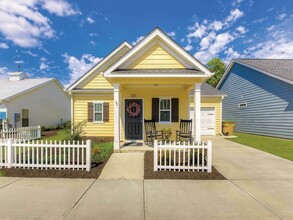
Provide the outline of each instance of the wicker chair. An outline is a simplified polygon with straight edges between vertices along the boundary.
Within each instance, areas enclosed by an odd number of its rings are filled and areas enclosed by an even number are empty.
[[[176,142],[189,141],[191,144],[192,138],[192,119],[190,120],[186,120],[180,119],[180,131],[176,130]]]
[[[153,141],[156,140],[163,140],[163,131],[157,131],[156,129],[156,125],[155,120],[144,120],[145,130],[146,135],[145,137],[146,141],[145,139],[146,144],[150,146],[153,145]]]

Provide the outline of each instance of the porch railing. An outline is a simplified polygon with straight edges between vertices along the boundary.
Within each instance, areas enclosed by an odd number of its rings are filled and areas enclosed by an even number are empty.
[[[194,142],[191,144],[188,142],[184,143],[168,142],[158,142],[156,139],[154,142],[154,171],[162,170],[177,171],[206,171],[211,174],[212,170],[212,141],[202,142]]]

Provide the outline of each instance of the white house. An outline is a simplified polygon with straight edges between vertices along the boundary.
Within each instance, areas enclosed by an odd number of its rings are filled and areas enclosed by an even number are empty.
[[[13,127],[21,127],[41,125],[46,126],[58,125],[62,122],[70,121],[70,99],[67,94],[64,93],[62,85],[54,78],[47,78],[31,79],[23,72],[9,73],[9,80],[0,80],[0,120],[7,118]]]

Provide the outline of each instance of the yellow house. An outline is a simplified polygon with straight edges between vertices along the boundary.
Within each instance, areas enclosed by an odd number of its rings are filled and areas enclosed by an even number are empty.
[[[161,30],[156,28],[138,43],[134,46],[124,42],[75,82],[66,89],[71,96],[72,123],[88,120],[85,129],[86,136],[114,137],[114,149],[120,149],[121,142],[132,141],[144,141],[144,119],[155,119],[157,123],[157,131],[166,127],[173,129],[171,139],[175,138],[175,130],[179,129],[179,120],[193,118],[194,140],[201,141],[201,135],[215,135],[221,133],[221,104],[224,94],[203,82],[213,74],[206,67],[169,37]]]

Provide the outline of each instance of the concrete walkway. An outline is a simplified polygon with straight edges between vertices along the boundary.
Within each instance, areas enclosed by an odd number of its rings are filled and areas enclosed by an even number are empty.
[[[0,178],[0,219],[35,219],[39,218],[46,219],[293,219],[293,162],[247,147],[219,138],[212,138],[214,143],[213,152],[214,166],[222,172],[228,179],[216,181],[170,180],[144,180],[138,175],[140,168],[133,168],[134,172],[125,178],[125,174],[110,172],[110,165],[105,171],[103,179],[93,180],[66,179]],[[132,167],[142,163],[142,155],[137,155],[136,159],[128,158]],[[128,156],[121,153],[121,161],[126,160]],[[119,164],[126,167],[131,166],[124,161]],[[113,167],[119,166],[112,163]],[[124,179],[119,179],[122,175]]]

